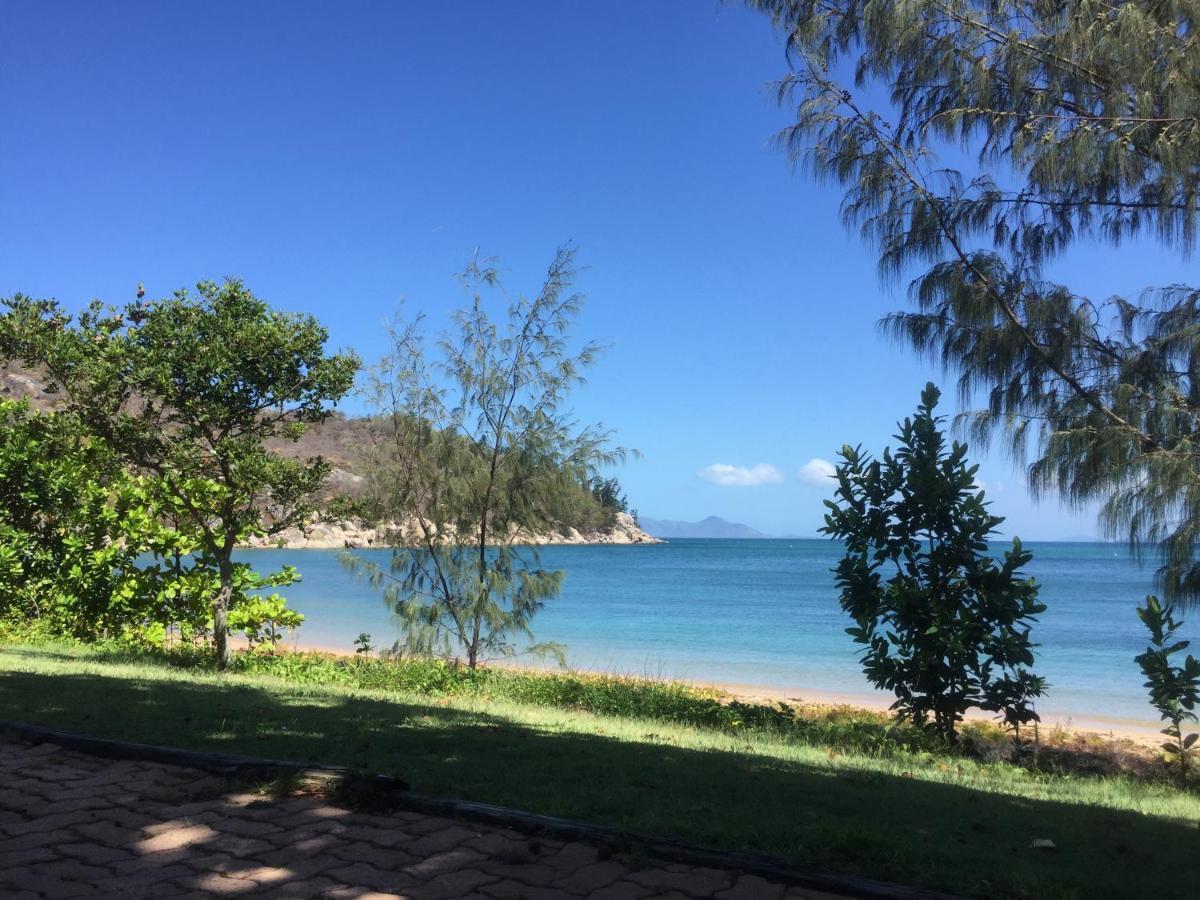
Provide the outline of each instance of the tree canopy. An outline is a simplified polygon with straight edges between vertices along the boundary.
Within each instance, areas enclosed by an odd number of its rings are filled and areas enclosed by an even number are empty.
[[[427,355],[421,318],[396,326],[392,350],[370,377],[376,414],[390,424],[370,478],[378,504],[407,523],[394,538],[397,545],[388,570],[349,555],[347,563],[381,587],[403,626],[407,647],[417,652],[462,653],[472,668],[483,658],[510,656],[522,650],[513,642],[517,636],[532,637],[531,618],[559,591],[564,573],[542,569],[536,551],[521,545],[535,532],[553,528],[580,499],[589,500],[586,487],[598,466],[619,460],[626,451],[610,446],[610,432],[600,425],[579,426],[568,407],[569,396],[601,349],[595,342],[572,345],[570,331],[582,307],[583,296],[574,290],[574,250],[558,251],[539,290],[535,295],[505,298],[503,311],[494,314],[490,297],[502,291],[495,261],[475,259],[461,276],[471,301],[453,316],[453,330],[438,343],[436,358]],[[534,643],[524,650],[557,653],[558,647]]]
[[[135,473],[152,476],[173,505],[177,521],[195,532],[200,568],[215,581],[212,608],[217,657],[223,666],[228,660],[227,614],[235,595],[264,585],[285,583],[294,571],[262,579],[231,559],[235,545],[261,528],[284,528],[304,513],[304,500],[321,484],[329,469],[321,459],[291,460],[266,450],[265,441],[277,437],[295,439],[309,423],[322,420],[351,387],[359,363],[353,354],[326,354],[327,331],[312,317],[275,311],[236,280],[200,283],[194,295],[184,291],[154,303],[133,302],[120,310],[94,303],[74,321],[55,301],[37,301],[21,295],[5,300],[7,312],[0,324],[0,352],[44,370],[67,410]]]
[[[146,552],[160,557],[192,549],[188,535],[171,527],[169,509],[155,479],[130,475],[104,443],[88,435],[69,413],[36,413],[24,402],[0,401],[0,615],[20,621],[35,621],[55,631],[85,638],[117,633],[124,628],[194,620],[190,607],[158,566],[139,564],[138,557]]]
[[[884,331],[957,371],[964,405],[984,400],[963,422],[977,441],[1003,433],[1016,458],[1030,460],[1029,481],[1036,495],[1053,492],[1079,507],[1099,501],[1104,533],[1126,538],[1136,550],[1154,543],[1162,561],[1159,577],[1167,597],[1200,598],[1200,456],[1194,447],[1200,419],[1198,291],[1185,285],[1150,285],[1137,297],[1090,298],[1046,278],[1046,266],[1081,241],[1155,240],[1186,254],[1195,244],[1200,173],[1200,50],[1194,2],[1061,2],[977,0],[747,0],[785,33],[792,70],[780,81],[780,99],[795,104],[796,121],[779,136],[792,161],[845,188],[844,218],[878,248],[882,275],[889,278],[917,270],[909,291],[914,308],[888,317]]]

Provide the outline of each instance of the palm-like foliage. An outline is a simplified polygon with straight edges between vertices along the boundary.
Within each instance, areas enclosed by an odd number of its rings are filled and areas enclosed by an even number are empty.
[[[786,33],[793,70],[780,84],[780,97],[796,103],[796,121],[780,137],[792,160],[845,187],[844,216],[879,248],[881,271],[889,278],[919,267],[910,291],[915,309],[886,318],[883,330],[957,371],[964,404],[983,394],[983,408],[965,418],[976,441],[1003,431],[1018,458],[1032,451],[1030,480],[1037,492],[1056,491],[1077,505],[1102,502],[1101,526],[1136,548],[1155,543],[1162,555],[1161,581],[1167,597],[1200,598],[1196,549],[1200,526],[1200,457],[1195,446],[1200,406],[1195,380],[1198,318],[1195,290],[1181,285],[1147,290],[1138,297],[1095,300],[1045,279],[1045,265],[1082,239],[1118,242],[1140,234],[1188,252],[1195,241],[1200,170],[1200,43],[1196,3],[1147,0],[1052,3],[1039,0],[749,0]],[[887,92],[884,114],[868,109],[861,97]],[[936,158],[948,152],[965,160],[962,170],[940,166]]]
[[[462,653],[472,668],[482,659],[511,656],[519,652],[515,637],[532,638],[531,619],[560,589],[564,573],[542,569],[536,551],[520,543],[534,532],[555,526],[565,506],[577,500],[597,466],[619,461],[626,451],[609,446],[610,432],[600,426],[578,427],[566,402],[601,349],[593,342],[573,349],[568,333],[581,308],[582,296],[574,291],[574,252],[568,248],[557,253],[541,289],[533,298],[510,298],[504,319],[494,320],[485,303],[485,290],[502,290],[494,262],[475,259],[462,276],[472,301],[454,316],[455,332],[439,341],[437,361],[428,360],[419,319],[393,332],[393,349],[371,375],[371,391],[376,414],[387,424],[387,439],[378,446],[371,481],[378,503],[404,523],[393,537],[395,548],[390,566],[384,569],[347,553],[346,562],[384,592],[403,629],[406,646],[415,653]],[[561,647],[534,643],[524,650],[561,656]]]

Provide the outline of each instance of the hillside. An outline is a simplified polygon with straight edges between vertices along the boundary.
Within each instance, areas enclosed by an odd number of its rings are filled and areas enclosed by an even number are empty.
[[[336,498],[358,498],[364,495],[371,448],[379,436],[375,424],[368,417],[350,417],[336,411],[328,420],[310,426],[297,442],[278,440],[267,443],[270,450],[287,457],[302,459],[320,456],[332,466],[330,475],[317,499],[322,510]],[[360,547],[378,545],[396,527],[394,523],[369,523],[340,520],[323,513],[302,528],[292,529],[255,546],[280,546],[289,548]],[[600,505],[582,511],[580,521],[564,521],[552,532],[527,536],[529,544],[634,543],[656,543],[656,539],[634,523],[631,517],[623,513],[611,516],[612,526],[598,529],[594,523],[604,519]],[[0,365],[0,399],[28,399],[34,408],[42,411],[54,409],[54,395],[46,391],[44,379],[34,372],[13,364]],[[584,496],[585,504],[591,502],[590,496]]]
[[[287,457],[300,459],[321,456],[334,468],[326,487],[326,499],[336,496],[355,496],[361,492],[368,451],[373,439],[371,421],[365,418],[352,418],[336,412],[329,420],[310,426],[298,442],[279,440],[268,443],[270,449]],[[29,400],[34,409],[44,411],[54,409],[56,396],[45,389],[45,379],[35,372],[15,364],[0,364],[0,399]]]

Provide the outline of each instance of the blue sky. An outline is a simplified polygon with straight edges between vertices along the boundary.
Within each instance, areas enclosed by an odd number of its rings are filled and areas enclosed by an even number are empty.
[[[124,303],[140,281],[154,297],[204,278],[237,275],[278,307],[315,313],[330,327],[334,345],[354,347],[369,361],[385,349],[380,324],[402,300],[437,323],[462,299],[453,277],[477,247],[504,260],[510,290],[534,290],[557,245],[573,241],[586,268],[579,284],[589,296],[579,333],[613,344],[576,400],[581,420],[603,420],[644,455],[617,472],[633,503],[644,515],[688,520],[716,514],[775,533],[814,534],[826,490],[799,477],[811,459],[831,460],[844,441],[881,449],[927,379],[948,383],[933,367],[876,337],[875,321],[903,303],[903,287],[881,287],[870,250],[840,227],[837,193],[794,174],[769,140],[788,121],[767,86],[785,70],[781,43],[761,17],[716,2],[603,3],[8,3],[0,44],[0,209],[0,296],[19,291],[78,305],[93,297]],[[1100,296],[1184,278],[1189,266],[1153,247],[1081,249],[1054,273]],[[1018,470],[1001,456],[980,456],[982,477],[1009,532],[1033,539],[1094,532],[1092,515],[1028,501]]]

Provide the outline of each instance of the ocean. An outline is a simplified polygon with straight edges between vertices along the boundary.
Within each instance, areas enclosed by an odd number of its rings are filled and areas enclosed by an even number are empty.
[[[565,644],[571,667],[762,688],[799,698],[829,692],[879,702],[859,670],[856,646],[844,631],[849,622],[838,606],[831,572],[841,548],[828,540],[674,540],[660,545],[544,547],[540,552],[543,567],[566,570],[564,589],[534,620],[535,638]],[[1134,657],[1145,648],[1147,637],[1134,609],[1153,588],[1153,566],[1136,564],[1123,546],[1111,543],[1029,543],[1034,558],[1026,570],[1042,584],[1040,596],[1048,608],[1032,630],[1038,646],[1035,671],[1048,679],[1048,695],[1038,704],[1044,719],[1077,724],[1149,727],[1158,717],[1149,704]],[[399,633],[380,595],[345,571],[335,550],[252,550],[240,555],[263,572],[291,563],[302,573],[302,581],[281,591],[307,619],[295,637],[298,645],[351,652],[358,633],[369,632],[376,646],[390,646]],[[1198,609],[1181,636],[1193,640],[1192,652],[1200,652],[1200,613]],[[353,551],[386,564],[390,550]]]

